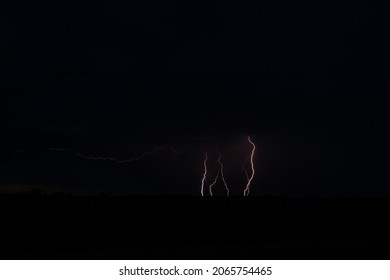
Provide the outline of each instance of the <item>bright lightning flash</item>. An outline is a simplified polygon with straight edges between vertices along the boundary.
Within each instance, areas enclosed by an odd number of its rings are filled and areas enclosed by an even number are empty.
[[[248,180],[248,181],[245,188],[244,192],[244,196],[249,196],[250,186],[255,174],[254,163],[254,155],[256,148],[255,144],[252,142],[250,136],[248,136],[248,140],[251,145],[252,145],[252,149],[250,157],[251,170],[251,174],[249,177],[247,174]]]
[[[222,156],[217,147],[218,159],[217,161],[219,166],[217,174],[215,178],[215,179],[211,185],[210,183],[209,189],[210,195],[213,196],[213,194],[212,189],[213,187],[217,182],[220,174],[221,176],[221,178],[224,184],[225,188],[227,192],[227,196],[229,196],[230,191],[226,182],[226,180],[224,174],[224,166],[221,160],[221,158]]]
[[[202,180],[201,185],[201,195],[204,196],[204,187],[207,176],[207,166],[208,154],[206,151],[204,161],[203,163],[204,167],[204,171]]]
[[[244,196],[248,196],[250,189],[252,181],[255,175],[254,160],[254,155],[256,150],[256,146],[248,135],[247,141],[251,144],[252,148],[250,155],[245,161],[246,162],[242,165],[242,169],[245,173],[247,181],[244,191]],[[215,177],[213,181],[209,186],[209,190],[210,196],[213,196],[213,188],[217,182],[220,177],[225,187],[227,196],[230,194],[230,190],[227,184],[224,174],[224,166],[222,162],[222,155],[218,149],[216,149],[218,156],[217,162],[218,164],[218,169]],[[204,196],[205,182],[207,178],[207,165],[208,155],[209,154],[205,153],[205,157],[203,162],[204,168],[203,176],[201,182],[201,195]],[[245,168],[247,161],[250,161],[250,168],[251,174]]]

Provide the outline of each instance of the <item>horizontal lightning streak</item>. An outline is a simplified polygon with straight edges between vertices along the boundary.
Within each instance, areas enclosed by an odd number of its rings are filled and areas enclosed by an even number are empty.
[[[92,156],[88,156],[83,154],[79,152],[76,152],[76,155],[82,158],[89,160],[95,160],[112,161],[119,164],[124,163],[129,163],[135,161],[141,160],[145,158],[146,156],[154,153],[163,149],[165,149],[162,147],[158,147],[150,151],[148,151],[144,153],[139,156],[137,156],[127,159],[121,160],[117,158],[113,157],[108,157],[96,156],[98,157]]]
[[[177,151],[174,147],[170,147],[171,152],[175,154],[176,155],[180,155],[184,153],[184,151]]]
[[[120,159],[115,157],[105,156],[91,156],[71,149],[57,148],[49,148],[49,150],[56,151],[67,152],[71,152],[75,154],[77,156],[87,160],[104,161],[111,161],[120,164],[126,163],[130,163],[134,161],[138,161],[143,159],[147,156],[151,154],[155,153],[164,149],[170,149],[171,152],[176,155],[180,155],[184,153],[185,152],[181,151],[180,152],[176,150],[172,147],[157,147],[152,150],[143,153],[143,154],[126,159]]]

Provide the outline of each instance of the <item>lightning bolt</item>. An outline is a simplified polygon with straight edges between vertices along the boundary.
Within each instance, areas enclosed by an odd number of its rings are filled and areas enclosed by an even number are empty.
[[[218,168],[216,176],[212,184],[210,184],[209,189],[210,196],[213,196],[213,192],[212,191],[213,186],[217,183],[219,176],[223,167],[221,160],[221,153],[219,151],[218,146],[216,146],[216,150],[218,155],[218,158],[217,163],[219,167]],[[223,181],[225,181],[224,178],[223,179]],[[222,175],[223,176],[223,172]]]
[[[254,155],[256,148],[255,144],[252,142],[250,136],[248,136],[248,142],[252,145],[252,149],[250,157],[251,170],[251,174],[252,175],[248,176],[249,174],[245,171],[247,175],[248,181],[244,190],[244,196],[249,196],[250,186],[255,174],[254,163]]]
[[[247,170],[245,169],[245,165],[246,164],[242,165],[241,170],[244,172],[247,179],[248,181],[250,177]]]
[[[224,184],[225,188],[227,192],[227,196],[229,196],[230,191],[226,182],[224,174],[224,167],[222,162],[221,159],[222,156],[220,152],[218,151],[219,156],[218,159],[218,163],[220,166],[220,172],[222,180]]]
[[[210,196],[213,196],[212,188],[216,183],[218,179],[220,171],[219,173],[219,168],[216,176],[215,179],[211,185],[210,183],[209,190]]]
[[[217,183],[219,176],[220,176],[227,192],[227,196],[229,196],[230,191],[225,179],[224,172],[224,166],[221,159],[222,157],[222,155],[217,146],[216,150],[218,155],[217,165],[218,163],[218,170],[216,176],[214,180],[209,186],[209,190],[210,196],[213,196],[213,191],[212,193],[213,186]],[[204,187],[204,181],[202,181],[202,191]]]
[[[244,196],[248,196],[250,191],[250,187],[253,179],[255,175],[254,160],[254,155],[256,150],[256,146],[249,135],[247,139],[252,147],[250,155],[245,161],[241,168],[246,176],[247,182],[244,191]],[[217,162],[218,168],[216,175],[213,181],[209,186],[209,190],[210,196],[213,196],[213,188],[218,181],[220,177],[226,189],[226,195],[229,196],[230,192],[224,173],[224,166],[222,160],[222,155],[217,146],[216,149],[218,156]],[[205,155],[204,162],[203,160],[204,171],[201,183],[201,195],[204,196],[205,183],[207,176],[207,165],[208,155],[206,151]],[[250,169],[251,173],[248,172],[245,167],[248,161],[250,161]]]
[[[203,164],[204,166],[204,170],[203,177],[201,183],[201,195],[204,196],[204,188],[205,182],[207,175],[207,166],[208,154],[206,151],[204,160]]]

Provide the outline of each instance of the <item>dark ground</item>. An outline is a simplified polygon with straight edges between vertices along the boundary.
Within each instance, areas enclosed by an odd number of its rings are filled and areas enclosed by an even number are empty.
[[[389,259],[390,239],[388,224],[389,199],[367,198],[290,198],[254,197],[238,198],[150,197],[112,196],[107,195],[95,196],[47,195],[33,192],[26,194],[4,194],[0,196],[0,207],[2,215],[1,246],[0,255],[1,259],[198,259]]]

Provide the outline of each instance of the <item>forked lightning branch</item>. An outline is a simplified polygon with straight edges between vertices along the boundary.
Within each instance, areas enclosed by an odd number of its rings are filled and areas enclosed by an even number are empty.
[[[250,162],[250,172],[246,171],[245,163],[242,167],[246,175],[247,182],[244,188],[243,195],[248,197],[250,190],[251,184],[255,174],[254,162],[254,158],[256,147],[250,136],[249,135],[247,139],[251,147],[251,152],[248,158]],[[213,188],[217,181],[221,180],[226,190],[226,196],[229,196],[230,192],[229,185],[228,187],[227,181],[224,174],[224,166],[222,162],[222,156],[217,146],[216,150],[218,157],[217,161],[218,169],[215,177],[211,184],[208,186],[210,196],[213,196]],[[201,196],[205,196],[205,190],[207,178],[209,174],[208,169],[209,157],[207,151],[204,156],[203,167],[203,173],[200,190]]]

